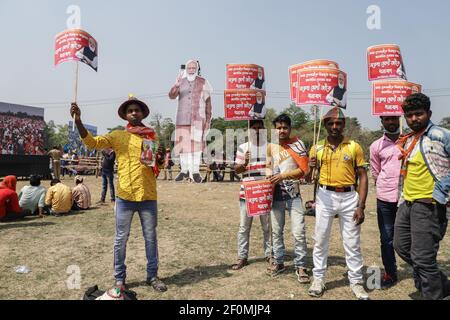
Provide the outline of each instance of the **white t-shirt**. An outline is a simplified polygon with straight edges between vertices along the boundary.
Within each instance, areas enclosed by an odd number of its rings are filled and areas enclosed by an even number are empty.
[[[238,147],[235,161],[237,165],[241,165],[245,164],[245,155],[248,150],[250,144],[250,149],[251,157],[244,173],[243,174],[243,182],[261,180],[265,179],[266,171],[267,143],[265,142],[259,146],[257,146],[248,142],[243,144]],[[245,199],[244,187],[245,186],[241,185],[240,192],[240,199]]]

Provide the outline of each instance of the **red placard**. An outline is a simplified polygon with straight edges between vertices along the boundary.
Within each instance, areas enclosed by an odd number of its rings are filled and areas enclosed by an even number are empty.
[[[391,44],[380,45],[372,46],[367,49],[368,75],[369,81],[379,80],[386,79],[400,79],[407,80],[406,74],[400,49],[399,45]]]
[[[289,68],[290,90],[291,101],[296,102],[297,96],[298,86],[297,88],[298,82],[298,71],[303,69],[310,68],[315,69],[313,68],[339,69],[339,65],[335,62],[330,60],[324,60],[321,59],[317,60],[313,60],[291,66]]]
[[[337,105],[337,100],[341,101],[338,106],[342,108],[346,108],[347,78],[347,74],[344,72],[337,69],[306,69],[298,70],[298,90],[296,103],[298,106],[309,105],[314,105],[333,106]],[[342,78],[343,82],[342,89],[339,85],[339,78]]]
[[[258,65],[254,64],[227,64],[226,68],[227,68],[226,72],[227,76],[226,83],[226,89],[256,89],[265,90],[265,77],[264,68]]]
[[[413,93],[421,92],[422,86],[414,83],[402,80],[392,80],[388,81],[377,81],[372,84],[372,114],[378,116],[399,116],[403,114],[402,105],[406,98]]]
[[[265,215],[269,214],[272,208],[273,194],[273,186],[268,180],[261,181],[243,182],[244,189],[246,205],[247,209],[247,216],[250,217]]]
[[[88,33],[80,29],[69,29],[58,34],[55,38],[55,45],[54,62],[55,66],[67,61],[80,61],[87,64],[97,72],[97,64],[98,48],[97,41]]]
[[[225,120],[229,121],[236,120],[264,119],[266,110],[265,103],[265,92],[262,90],[258,90],[249,89],[245,90],[224,90],[224,106]],[[261,112],[254,112],[256,108],[254,108],[257,103],[257,94],[261,100],[262,96],[262,109],[256,110]],[[258,106],[261,107],[261,104]]]

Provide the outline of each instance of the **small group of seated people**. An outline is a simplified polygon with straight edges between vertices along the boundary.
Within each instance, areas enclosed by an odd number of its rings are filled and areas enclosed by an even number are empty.
[[[79,176],[75,176],[75,186],[72,191],[69,186],[64,185],[60,180],[54,178],[51,182],[51,186],[48,191],[46,196],[45,203],[49,208],[52,215],[58,216],[66,214],[72,210],[75,211],[86,210],[90,208],[91,204],[91,197],[89,189],[83,182],[83,177]]]
[[[87,186],[83,184],[83,179],[80,175],[75,177],[75,186],[72,191],[71,188],[61,183],[60,179],[53,179],[47,192],[41,184],[41,178],[37,175],[30,175],[30,185],[24,186],[18,194],[16,192],[17,178],[14,176],[6,176],[0,184],[0,222],[7,222],[21,219],[27,216],[37,215],[42,218],[46,214],[58,216],[69,213],[72,210],[76,211],[89,209],[91,205],[91,197],[90,192]]]

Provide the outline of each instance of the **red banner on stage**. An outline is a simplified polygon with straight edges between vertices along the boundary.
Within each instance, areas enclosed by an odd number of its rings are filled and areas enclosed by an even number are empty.
[[[97,41],[88,33],[80,29],[69,29],[71,30],[66,30],[58,34],[55,38],[55,45],[54,62],[55,66],[67,61],[80,61],[88,65],[96,71],[98,68],[98,48]]]
[[[265,92],[261,90],[256,90],[248,89],[246,90],[225,90],[224,95],[224,106],[225,120],[229,121],[236,120],[241,120],[264,119],[266,114],[267,110],[265,106]]]
[[[294,65],[289,67],[290,91],[291,101],[296,102],[298,90],[298,74],[299,70],[302,70],[308,68],[315,69],[319,68],[332,69],[339,69],[339,65],[335,62],[330,60],[313,60],[302,63]]]
[[[245,197],[247,209],[247,216],[250,217],[265,215],[269,214],[272,208],[273,194],[273,186],[268,180],[261,181],[243,182],[244,187]]]
[[[388,81],[377,81],[372,84],[372,114],[378,116],[399,116],[403,114],[402,105],[405,99],[411,94],[421,92],[422,88],[421,85],[402,80],[392,80]]]
[[[372,46],[367,49],[368,75],[369,81],[372,81],[386,79],[400,79],[407,80],[406,74],[400,49],[399,45],[391,44],[380,45]]]
[[[226,89],[254,89],[265,90],[265,79],[264,68],[258,65],[254,64],[227,64],[226,68],[227,68],[226,72],[227,76],[226,83]]]
[[[345,72],[335,69],[306,69],[298,70],[298,91],[296,103],[298,106],[309,105],[338,106],[345,109],[347,104],[347,76]]]

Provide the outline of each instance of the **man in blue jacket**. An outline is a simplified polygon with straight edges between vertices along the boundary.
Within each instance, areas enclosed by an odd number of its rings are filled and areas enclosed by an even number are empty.
[[[402,162],[401,179],[404,202],[400,205],[395,222],[394,237],[394,247],[399,256],[413,267],[415,285],[425,299],[435,300],[444,298],[450,295],[450,284],[445,274],[439,270],[436,257],[439,249],[439,243],[443,238],[446,232],[448,220],[446,216],[446,208],[449,204],[450,176],[450,131],[435,125],[430,121],[432,113],[430,99],[422,93],[416,93],[409,96],[402,105],[406,121],[412,132],[399,140],[399,147],[402,154]]]

